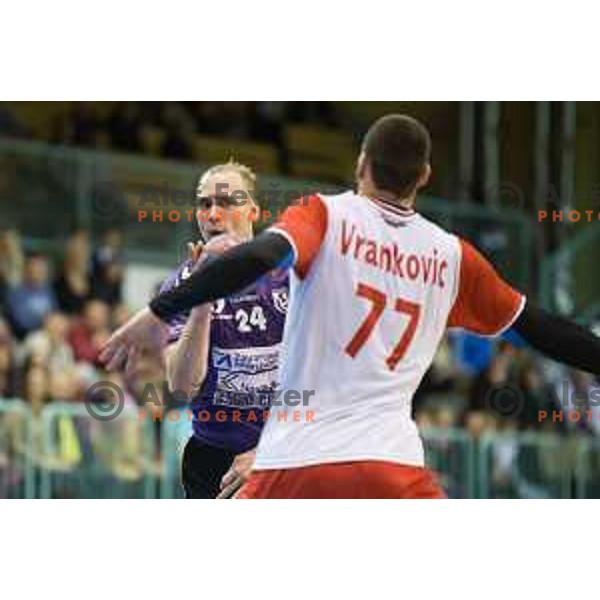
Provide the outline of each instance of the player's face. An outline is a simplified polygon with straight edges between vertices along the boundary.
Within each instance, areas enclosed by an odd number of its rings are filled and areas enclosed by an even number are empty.
[[[197,190],[196,196],[197,206],[197,219],[200,230],[206,242],[216,236],[225,233],[231,233],[243,239],[251,238],[256,212],[256,206],[252,199],[248,185],[242,177],[233,169],[232,171],[221,171],[202,180]],[[237,197],[233,196],[235,192]]]

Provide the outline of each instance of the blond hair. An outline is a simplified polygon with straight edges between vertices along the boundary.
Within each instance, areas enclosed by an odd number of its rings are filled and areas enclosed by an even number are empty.
[[[200,176],[197,186],[197,189],[201,187],[203,181],[204,181],[209,177],[223,172],[230,171],[238,173],[250,189],[254,189],[256,182],[256,175],[251,168],[243,164],[237,162],[232,158],[226,163],[215,165],[211,167]]]

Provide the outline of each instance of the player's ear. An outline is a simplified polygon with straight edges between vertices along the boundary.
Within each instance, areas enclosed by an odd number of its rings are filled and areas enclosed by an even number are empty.
[[[366,172],[366,162],[367,164],[366,158],[364,152],[361,152],[358,158],[355,171],[355,177],[356,181],[364,179]]]
[[[422,188],[426,186],[429,182],[432,172],[431,165],[427,163],[422,173],[417,182],[417,187],[416,185],[417,190]]]

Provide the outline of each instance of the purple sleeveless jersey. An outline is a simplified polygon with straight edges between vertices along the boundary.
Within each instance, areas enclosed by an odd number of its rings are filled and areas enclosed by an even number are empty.
[[[278,382],[278,369],[283,332],[288,302],[288,280],[286,271],[276,270],[242,292],[217,301],[213,305],[207,373],[204,382],[191,403],[193,434],[200,442],[237,453],[245,452],[256,446],[263,426],[263,412],[271,405]],[[162,284],[161,292],[175,288],[190,275],[192,265],[191,261],[187,261]],[[190,313],[182,313],[169,320],[169,344],[178,341]],[[233,410],[242,412],[239,422],[233,422]],[[246,421],[250,410],[255,413],[257,420]]]

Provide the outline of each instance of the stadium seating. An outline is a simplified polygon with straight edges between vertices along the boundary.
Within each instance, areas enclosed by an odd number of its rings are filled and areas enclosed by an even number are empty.
[[[340,183],[353,180],[353,168],[356,158],[356,152],[351,134],[345,132],[307,125],[288,125],[285,131],[285,136],[291,170],[292,175]]]
[[[251,165],[256,172],[271,174],[278,172],[278,157],[276,149],[272,146],[267,144],[244,141],[237,139],[228,139],[205,136],[195,136],[195,157],[199,162],[207,164],[217,164],[226,162],[231,158],[241,163]]]

